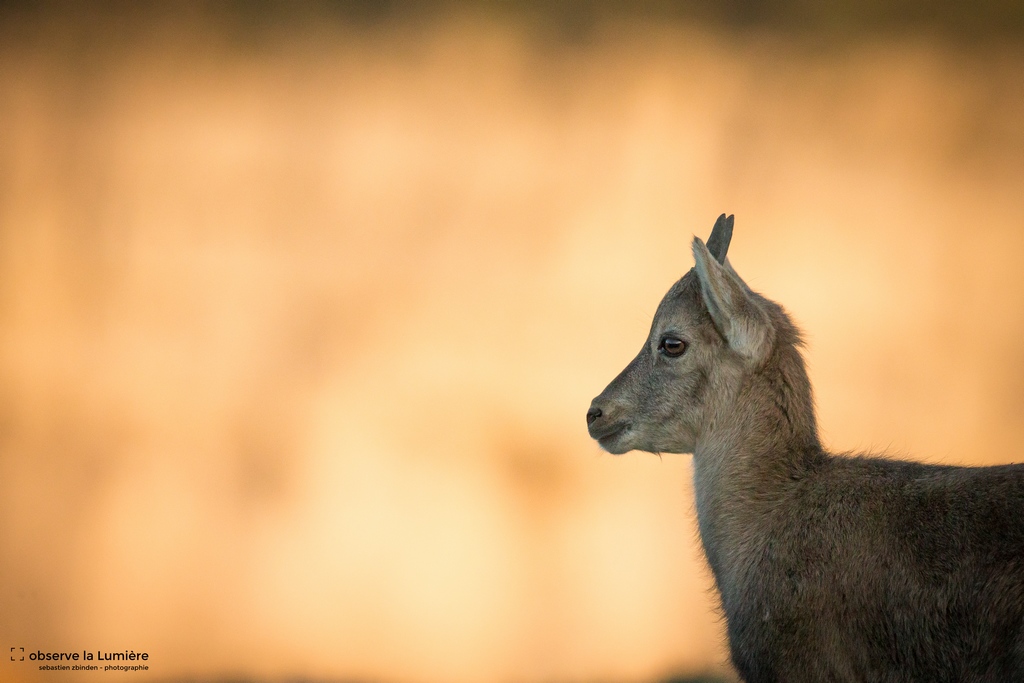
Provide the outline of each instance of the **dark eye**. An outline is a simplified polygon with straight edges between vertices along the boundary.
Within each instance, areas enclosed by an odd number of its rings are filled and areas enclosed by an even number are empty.
[[[681,356],[685,351],[688,345],[682,340],[671,336],[667,336],[661,339],[658,349],[662,354],[671,357],[676,357]]]

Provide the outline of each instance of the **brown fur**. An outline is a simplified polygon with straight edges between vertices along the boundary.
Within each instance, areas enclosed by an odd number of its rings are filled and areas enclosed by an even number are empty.
[[[745,681],[1024,681],[1024,465],[972,468],[927,465],[868,456],[838,456],[825,452],[819,441],[810,385],[800,351],[801,336],[781,306],[750,290],[725,260],[733,219],[721,216],[707,244],[694,238],[695,268],[673,285],[659,306],[643,350],[594,401],[587,416],[590,433],[610,453],[634,451],[693,453],[698,524],[702,543],[722,600],[733,661]],[[662,348],[665,337],[686,342],[685,352],[674,358]]]

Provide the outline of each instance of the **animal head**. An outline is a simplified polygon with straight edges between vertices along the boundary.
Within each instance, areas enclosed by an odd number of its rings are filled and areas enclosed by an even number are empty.
[[[691,244],[696,266],[672,286],[659,305],[643,349],[592,403],[587,415],[589,433],[606,450],[617,455],[632,450],[655,452],[692,453],[711,430],[729,427],[736,422],[737,399],[742,388],[751,384],[750,379],[772,363],[782,331],[782,342],[791,347],[799,343],[798,334],[780,307],[750,290],[726,260],[734,223],[733,216],[721,215],[716,223],[706,245],[696,236]],[[770,397],[760,396],[758,402],[772,402]],[[803,361],[798,361],[800,375]]]

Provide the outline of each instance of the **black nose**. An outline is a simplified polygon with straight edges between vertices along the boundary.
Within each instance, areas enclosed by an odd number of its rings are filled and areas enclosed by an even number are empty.
[[[592,424],[595,420],[602,416],[602,412],[600,408],[595,407],[591,407],[587,412],[586,416],[588,425]]]

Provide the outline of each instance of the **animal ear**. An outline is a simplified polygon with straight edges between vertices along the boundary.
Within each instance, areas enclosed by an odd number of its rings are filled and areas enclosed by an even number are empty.
[[[734,215],[727,216],[723,213],[718,218],[713,228],[707,243],[707,249],[721,265],[725,263],[728,249],[732,236],[734,221]]]
[[[767,360],[774,338],[774,330],[770,319],[732,268],[719,262],[701,240],[695,236],[692,247],[696,263],[696,272],[705,304],[716,328],[732,349],[752,364],[758,365]]]

